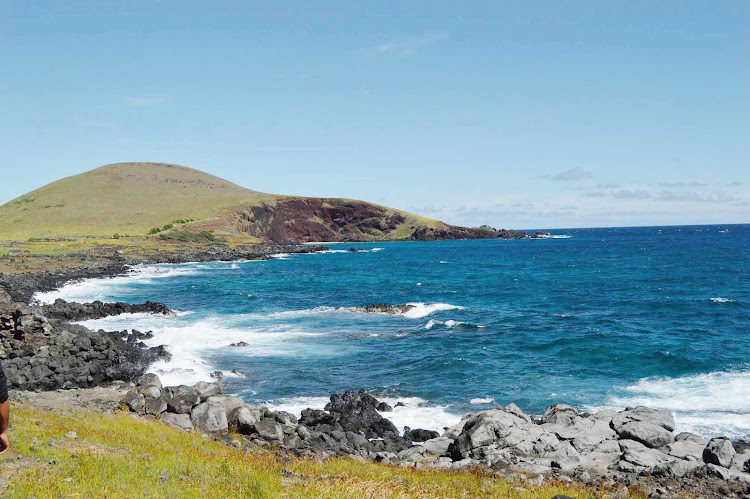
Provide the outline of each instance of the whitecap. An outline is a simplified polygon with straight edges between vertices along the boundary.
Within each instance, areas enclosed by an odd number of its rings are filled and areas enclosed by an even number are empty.
[[[494,398],[485,397],[487,398],[475,398],[471,399],[469,403],[472,405],[483,405],[490,404],[494,402]]]
[[[382,251],[386,248],[382,248],[379,247],[375,248],[374,247],[371,251],[373,252],[377,252]]]
[[[602,407],[592,407],[587,410],[595,410],[606,408],[621,410],[625,407],[641,405],[670,411],[674,416],[677,428],[675,432],[688,431],[707,437],[726,436],[735,439],[750,439],[750,371],[724,371],[673,378],[665,377],[643,378],[633,385],[627,387],[620,393],[611,397]]]
[[[428,304],[420,302],[411,302],[406,304],[414,307],[409,310],[399,315],[410,318],[422,318],[439,311],[454,310],[462,310],[463,307],[445,303],[438,303]]]
[[[733,300],[728,298],[720,297],[716,297],[714,298],[710,298],[711,301],[715,303],[732,303],[735,301]]]

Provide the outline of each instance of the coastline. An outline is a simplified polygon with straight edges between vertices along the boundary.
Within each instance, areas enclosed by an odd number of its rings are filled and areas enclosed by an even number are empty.
[[[464,450],[455,448],[449,451],[448,447],[456,442],[460,437],[469,442],[473,442],[474,436],[462,431],[450,433],[454,440],[446,446],[446,435],[436,436],[427,440],[440,439],[438,447],[434,447],[438,442],[412,446],[413,441],[405,439],[399,435],[387,435],[396,442],[390,450],[367,450],[366,458],[406,465],[437,466],[438,462],[444,467],[455,469],[476,466],[496,467],[501,463],[518,472],[564,477],[585,483],[600,483],[604,480],[627,483],[650,481],[678,480],[680,486],[693,487],[698,483],[704,484],[716,480],[733,483],[746,480],[750,477],[744,469],[745,461],[739,462],[742,457],[729,461],[726,468],[705,460],[694,444],[692,454],[679,457],[659,451],[662,447],[684,441],[689,438],[677,441],[672,435],[672,442],[656,447],[643,444],[644,436],[638,439],[626,438],[612,428],[613,414],[597,415],[579,414],[575,409],[565,406],[549,407],[550,414],[538,421],[524,414],[513,405],[465,416],[462,421],[465,425],[467,420],[479,418],[477,433],[487,432],[487,428],[497,429],[498,419],[516,418],[509,427],[524,426],[516,436],[523,442],[532,437],[530,450],[516,444],[511,445],[497,434],[483,445],[476,446],[472,443]],[[221,261],[229,262],[238,260],[265,259],[276,253],[294,252],[293,248],[286,246],[282,248],[276,245],[262,249],[244,250],[233,252],[184,253],[178,256],[172,254],[167,259],[164,255],[138,259],[127,259],[115,256],[90,262],[84,259],[82,266],[71,271],[44,272],[40,275],[13,277],[3,276],[0,291],[4,290],[10,300],[6,299],[6,308],[18,297],[31,299],[34,292],[51,290],[73,280],[123,275],[131,265]],[[582,453],[576,448],[577,457],[564,442],[575,440],[591,430],[590,425],[610,416],[608,437],[601,440],[618,444],[605,449],[588,448],[589,453],[600,453],[606,456],[594,456],[599,460],[589,469],[581,459]],[[45,323],[39,309],[32,306],[26,314],[37,329],[41,328],[47,339],[58,331],[60,327],[71,327],[60,323],[60,318],[53,318]],[[321,437],[326,445],[312,452],[322,455],[351,455],[346,445],[331,445],[325,438]],[[559,443],[558,448],[536,451],[534,442],[542,442],[546,440]],[[254,445],[264,442],[282,442],[277,439],[264,440],[253,425]],[[561,425],[561,429],[539,433],[539,428],[546,424]],[[95,386],[108,380],[95,378],[78,386]],[[136,381],[143,372],[139,372],[119,376],[130,378],[123,380],[129,382]],[[733,455],[750,457],[747,449],[741,446]],[[143,357],[137,361],[148,364],[154,361],[154,357]],[[314,419],[307,421],[314,432],[319,424]],[[610,459],[610,466],[601,467],[601,459]],[[81,335],[84,329],[77,325],[74,332]],[[168,394],[160,394],[157,398],[166,404],[168,400],[162,400]],[[640,443],[642,447],[626,442],[623,447],[622,441],[633,441]],[[488,454],[488,448],[494,446],[495,455]],[[657,414],[656,419],[666,419],[667,415]],[[710,442],[700,439],[704,449]],[[307,246],[306,252],[314,251],[315,246]],[[630,418],[629,422],[644,422],[638,419]],[[55,388],[42,386],[35,389],[46,389]],[[139,339],[133,338],[130,343],[136,343]],[[577,435],[564,439],[563,435]],[[240,258],[227,258],[241,254]],[[299,450],[293,447],[289,451],[295,452]],[[424,449],[434,449],[438,454],[432,452]],[[353,405],[361,405],[361,399]],[[387,456],[377,454],[387,452]],[[451,458],[449,466],[446,458]],[[663,457],[656,453],[671,457]],[[170,413],[166,410],[161,414]],[[590,457],[583,452],[584,457]],[[623,432],[627,436],[634,436]]]

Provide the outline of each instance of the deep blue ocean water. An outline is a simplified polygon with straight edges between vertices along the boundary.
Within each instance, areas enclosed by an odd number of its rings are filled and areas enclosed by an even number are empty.
[[[180,312],[175,317],[125,316],[88,322],[90,328],[154,330],[156,336],[149,344],[167,344],[174,360],[153,367],[171,384],[207,379],[211,371],[225,371],[225,389],[246,399],[296,411],[309,405],[321,408],[330,393],[363,388],[391,401],[403,400],[408,404],[392,416],[397,424],[437,428],[456,422],[461,414],[514,402],[529,413],[540,414],[550,403],[565,402],[584,410],[642,404],[674,411],[679,429],[750,439],[750,225],[552,230],[569,238],[357,244],[332,245],[333,253],[279,256],[271,261],[139,267],[128,278],[102,279],[70,285],[39,299],[159,301]],[[365,314],[347,310],[376,303],[418,305],[406,315]],[[228,346],[243,340],[247,347]],[[348,252],[351,246],[367,251]]]

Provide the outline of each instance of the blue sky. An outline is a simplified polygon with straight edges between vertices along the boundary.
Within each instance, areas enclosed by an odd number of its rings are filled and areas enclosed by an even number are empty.
[[[186,1],[80,2],[31,2],[8,0],[0,8],[0,203],[57,179],[119,161],[164,161],[198,168],[253,189],[274,193],[360,198],[460,224],[526,228],[750,222],[750,4],[746,2],[563,2],[190,2]]]

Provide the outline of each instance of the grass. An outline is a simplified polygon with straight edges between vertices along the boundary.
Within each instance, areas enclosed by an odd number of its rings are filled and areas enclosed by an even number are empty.
[[[338,458],[322,461],[295,458],[275,453],[256,454],[202,438],[200,434],[180,432],[159,423],[136,418],[126,413],[105,414],[98,412],[55,413],[16,403],[12,408],[13,422],[11,436],[15,451],[33,459],[34,464],[10,482],[4,496],[9,498],[46,497],[170,497],[193,498],[256,497],[381,498],[458,498],[475,497],[550,498],[556,494],[565,494],[575,498],[601,497],[598,492],[572,485],[548,484],[540,486],[508,481],[501,476],[479,471],[418,470]],[[65,436],[71,431],[78,433],[75,441]]]
[[[169,230],[179,223],[181,231],[200,232],[214,229],[218,236],[243,238],[246,242],[254,238],[237,230],[235,223],[236,214],[260,204],[274,205],[283,197],[251,190],[197,170],[181,166],[156,163],[121,163],[104,166],[88,172],[59,180],[0,206],[0,240],[12,241],[33,238],[52,238],[111,237],[115,234],[121,235],[144,236]],[[418,225],[433,227],[444,226],[441,222],[420,217],[400,211],[407,220],[389,239],[406,238],[410,227]],[[335,203],[350,201],[345,199],[330,200]],[[388,209],[390,214],[397,210]]]
[[[153,227],[161,227],[175,220],[193,218],[197,220],[215,217],[220,212],[235,206],[263,202],[274,203],[276,196],[253,191],[202,172],[181,166],[146,163],[108,165],[79,175],[59,180],[18,198],[0,207],[0,240],[26,239],[33,237],[58,237],[109,236],[115,233],[123,234],[144,235]]]

